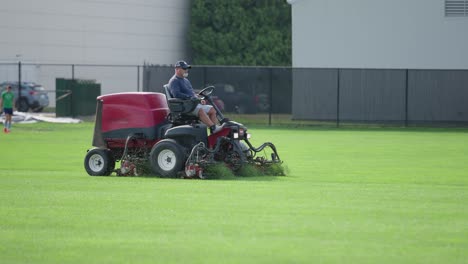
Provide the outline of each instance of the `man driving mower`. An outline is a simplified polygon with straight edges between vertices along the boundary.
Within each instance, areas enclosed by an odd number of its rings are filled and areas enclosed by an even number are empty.
[[[175,74],[171,78],[168,83],[170,94],[171,92],[172,97],[186,100],[188,99],[197,98],[190,81],[187,79],[188,75],[188,70],[192,67],[184,61],[177,61],[175,65]],[[212,134],[220,131],[222,127],[217,124],[216,110],[210,105],[206,104],[205,100],[201,100],[201,101],[190,114],[191,115],[196,116],[205,124],[209,127]]]

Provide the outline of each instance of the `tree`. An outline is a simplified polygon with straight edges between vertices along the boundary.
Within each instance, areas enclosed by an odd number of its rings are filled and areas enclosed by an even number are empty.
[[[205,65],[232,65],[255,66],[291,66],[291,9],[289,4],[284,0],[192,0],[192,6],[190,32],[190,37],[194,64]]]

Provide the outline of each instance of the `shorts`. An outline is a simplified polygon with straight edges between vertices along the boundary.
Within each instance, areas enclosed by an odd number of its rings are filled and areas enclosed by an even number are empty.
[[[203,109],[205,113],[208,113],[212,107],[213,106],[209,105],[198,104],[192,112],[191,114],[195,116],[198,116],[198,113],[200,109]]]
[[[13,109],[11,108],[5,108],[3,109],[5,114],[13,115]]]

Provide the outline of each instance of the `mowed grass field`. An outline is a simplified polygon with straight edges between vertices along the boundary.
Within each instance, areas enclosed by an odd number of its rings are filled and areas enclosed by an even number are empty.
[[[285,177],[240,177],[235,179],[199,180],[165,179],[153,177],[89,177],[84,170],[83,161],[87,149],[91,147],[93,123],[70,124],[15,124],[11,134],[0,134],[0,263],[466,263],[468,256],[468,129],[376,128],[361,129],[291,128],[250,127],[255,146],[266,141],[274,142],[289,171]]]

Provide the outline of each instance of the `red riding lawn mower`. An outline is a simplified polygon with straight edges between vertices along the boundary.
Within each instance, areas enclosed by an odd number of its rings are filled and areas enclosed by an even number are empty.
[[[84,162],[87,173],[92,176],[108,176],[114,172],[118,175],[125,176],[134,176],[144,174],[150,169],[153,173],[162,177],[205,178],[208,174],[209,168],[217,164],[223,164],[234,172],[239,171],[243,166],[247,165],[262,169],[282,164],[274,145],[268,142],[255,149],[249,141],[250,135],[244,125],[225,118],[210,96],[214,89],[214,86],[206,87],[198,93],[200,99],[186,100],[171,98],[167,85],[163,86],[167,94],[147,92],[134,92],[110,94],[97,97],[97,107],[92,149],[88,150]],[[198,118],[189,114],[203,98],[215,108],[222,130],[208,136],[207,126],[199,122]],[[120,161],[121,168],[116,169],[115,164]]]

